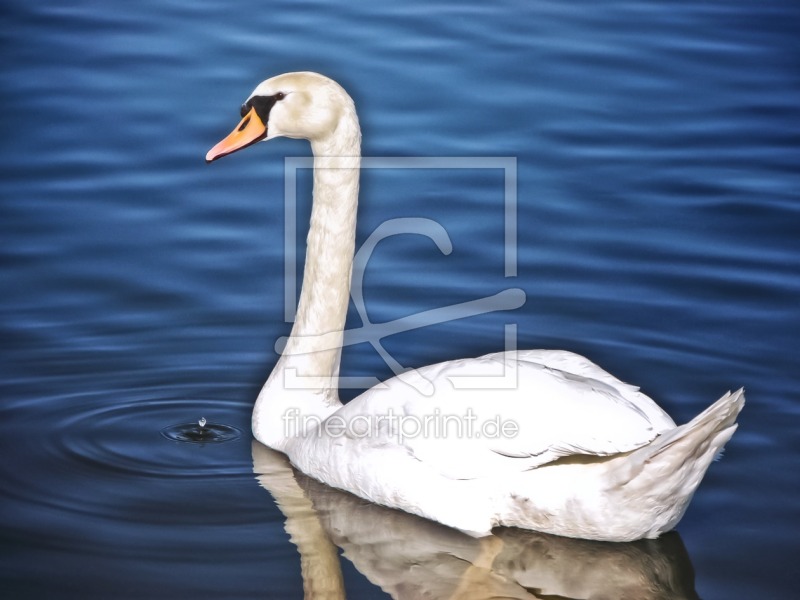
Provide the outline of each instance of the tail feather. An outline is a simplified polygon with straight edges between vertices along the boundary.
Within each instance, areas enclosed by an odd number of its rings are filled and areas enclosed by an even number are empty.
[[[736,419],[745,402],[743,388],[733,392],[729,392],[689,422],[665,433],[649,444],[633,452],[626,463],[626,468],[619,473],[618,484],[627,491],[628,499],[633,495],[650,508],[653,528],[647,537],[654,537],[673,528],[679,521],[710,464],[721,451],[738,427]]]
[[[649,461],[666,452],[674,445],[680,445],[696,456],[699,450],[703,456],[709,447],[716,446],[719,451],[736,429],[736,419],[745,402],[744,391],[741,387],[737,392],[728,392],[722,397],[689,422],[665,433],[647,447],[650,451],[642,455],[643,461]],[[720,444],[712,443],[717,439],[730,430],[725,440]]]

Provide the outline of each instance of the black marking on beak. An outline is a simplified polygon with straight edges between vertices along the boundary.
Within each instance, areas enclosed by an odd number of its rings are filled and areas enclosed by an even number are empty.
[[[268,125],[270,110],[284,95],[282,93],[272,96],[254,96],[247,101],[241,108],[242,117],[246,116],[251,109],[255,109],[255,111],[258,116],[265,125]]]

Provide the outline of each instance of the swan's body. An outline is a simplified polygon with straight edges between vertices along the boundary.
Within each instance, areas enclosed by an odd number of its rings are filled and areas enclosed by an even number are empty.
[[[281,136],[309,139],[315,157],[314,196],[303,285],[294,326],[286,348],[259,395],[253,413],[253,433],[259,441],[286,454],[301,471],[325,483],[386,506],[398,508],[477,535],[487,535],[494,526],[516,526],[565,536],[616,541],[655,537],[676,526],[708,466],[736,429],[735,420],[744,402],[743,391],[730,392],[689,423],[679,427],[651,399],[581,356],[563,351],[536,350],[508,352],[428,366],[394,378],[343,405],[338,399],[337,380],[353,258],[360,158],[360,130],[352,100],[338,84],[316,73],[291,73],[260,83],[243,107],[240,126],[206,155],[210,161],[260,140]],[[433,393],[422,392],[424,379],[433,384]],[[499,376],[506,383],[510,373],[513,385],[493,385]],[[467,377],[475,378],[472,386],[455,385]]]

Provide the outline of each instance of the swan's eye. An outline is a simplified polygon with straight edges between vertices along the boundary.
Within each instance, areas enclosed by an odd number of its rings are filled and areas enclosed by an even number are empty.
[[[248,113],[250,109],[250,107],[245,103],[246,104],[242,104],[240,111],[241,117],[244,118]]]
[[[286,95],[282,92],[279,92],[275,94],[274,97],[276,101],[279,101],[285,98]]]

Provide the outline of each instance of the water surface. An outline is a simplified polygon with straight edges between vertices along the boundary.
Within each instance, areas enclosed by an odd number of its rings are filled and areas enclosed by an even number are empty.
[[[364,300],[371,322],[384,322],[518,288],[527,294],[525,306],[400,333],[383,342],[400,365],[414,366],[503,348],[505,324],[516,325],[519,346],[577,350],[652,396],[680,423],[732,388],[746,387],[748,403],[723,460],[712,465],[677,533],[664,543],[617,549],[633,565],[650,556],[681,584],[665,597],[789,597],[797,588],[800,399],[796,347],[800,332],[800,168],[799,8],[792,2],[409,2],[346,7],[330,2],[218,3],[146,0],[133,4],[12,0],[3,6],[1,259],[2,269],[0,533],[2,587],[13,598],[301,598],[308,564],[283,526],[288,514],[275,489],[256,480],[248,419],[258,389],[275,361],[274,341],[287,333],[284,274],[284,156],[308,156],[303,141],[273,141],[206,167],[203,155],[237,121],[239,105],[261,78],[307,68],[338,79],[355,97],[364,131],[364,155],[376,157],[509,157],[516,160],[517,239],[507,240],[502,169],[370,169],[363,176],[358,238],[361,243],[388,218],[430,218],[446,229],[454,250],[447,256],[418,234],[381,241],[364,269]],[[410,548],[403,559],[449,575],[431,581],[489,585],[429,552],[443,544],[472,565],[493,556],[495,574],[521,597],[534,597],[548,573],[536,561],[536,548],[555,552],[584,576],[577,598],[594,584],[587,566],[610,560],[605,548],[567,548],[551,538],[499,536],[508,553],[516,548],[528,570],[514,571],[501,552],[379,512],[368,517],[388,524],[381,540],[336,519],[352,513],[347,496],[328,495],[283,472],[309,499],[300,530],[321,533],[338,559],[347,598],[419,597],[373,564],[394,565],[379,544]],[[179,443],[162,436],[162,429],[203,418],[237,428],[242,435],[223,444]],[[346,347],[342,375],[387,377],[392,373],[369,344]],[[298,173],[298,254],[308,213],[309,173]],[[508,244],[516,249],[516,276],[505,276]],[[433,598],[458,588],[428,588]],[[311,563],[329,565],[330,551]],[[348,324],[362,324],[354,308]]]

